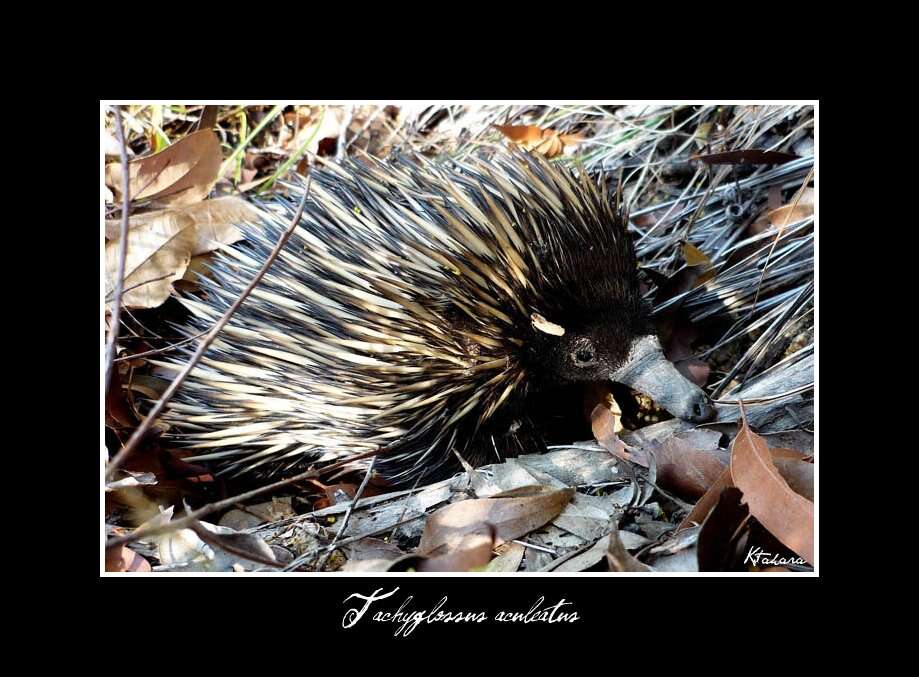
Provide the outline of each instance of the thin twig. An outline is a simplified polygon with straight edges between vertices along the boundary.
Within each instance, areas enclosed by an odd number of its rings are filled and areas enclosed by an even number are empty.
[[[171,272],[160,276],[143,281],[126,288],[122,290],[122,294],[126,294],[131,291],[144,285],[163,280],[171,277],[175,274]],[[108,297],[105,298],[108,300]]]
[[[207,333],[208,329],[186,339],[162,348],[156,349],[124,356],[113,360],[116,362],[131,360],[137,358],[145,357],[156,354],[167,352],[187,343],[191,342]]]
[[[127,152],[122,123],[120,107],[114,105],[116,136],[119,143],[120,158],[122,167],[122,189],[123,193],[122,216],[120,227],[119,261],[116,275],[110,328],[106,351],[105,373],[103,387],[103,392],[107,392],[113,365],[120,322],[120,315],[127,251],[128,214],[130,203],[129,173]]]
[[[371,476],[376,457],[373,457],[366,471],[361,484],[349,504],[348,509],[343,519],[341,526],[337,531],[329,548],[324,554],[317,566],[317,571],[322,571],[328,559],[337,547],[338,542],[346,530],[351,516],[354,510],[357,506],[358,502],[364,491]]]
[[[310,193],[311,177],[298,207],[287,230],[280,238],[266,261],[247,287],[206,336],[183,369],[173,381],[141,424],[134,432],[128,442],[109,463],[106,472],[106,479],[111,478],[112,474],[137,447],[140,441],[195,366],[223,328],[260,281],[279,254],[284,245],[299,223]]]

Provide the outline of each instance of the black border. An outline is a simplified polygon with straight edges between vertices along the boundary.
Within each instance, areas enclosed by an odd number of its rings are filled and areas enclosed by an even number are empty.
[[[574,624],[454,625],[423,625],[404,641],[429,640],[439,633],[450,638],[501,638],[511,635],[569,637],[585,631],[642,625],[642,632],[654,632],[646,623],[656,619],[677,638],[689,619],[710,613],[722,626],[738,616],[753,620],[763,613],[773,620],[808,609],[842,562],[834,560],[842,537],[831,533],[842,523],[832,497],[843,450],[853,446],[851,438],[841,445],[832,441],[841,428],[833,424],[833,394],[847,391],[825,386],[835,370],[824,370],[817,385],[821,418],[819,433],[820,578],[791,578],[765,575],[737,577],[652,577],[648,578],[528,576],[502,577],[351,577],[327,576],[247,577],[99,576],[98,530],[95,538],[86,538],[85,520],[99,521],[98,489],[87,493],[79,488],[85,484],[99,488],[98,464],[86,463],[87,475],[76,482],[78,504],[89,495],[91,517],[68,520],[78,533],[76,542],[93,543],[82,562],[99,584],[86,590],[91,599],[117,599],[166,624],[167,634],[191,629],[179,619],[191,612],[203,621],[193,625],[219,627],[224,619],[258,618],[278,628],[295,629],[304,636],[329,635],[349,639],[393,636],[394,626],[363,621],[349,631],[341,628],[347,595],[400,587],[400,595],[413,595],[419,607],[429,607],[446,594],[454,610],[526,610],[542,595],[550,604],[564,597],[582,618]],[[839,177],[846,164],[839,154],[841,130],[831,131],[837,116],[821,103],[819,126],[819,162],[818,263],[822,285],[819,301],[820,337],[832,336],[831,319],[847,317],[829,283],[833,248],[845,245],[866,225],[853,217],[851,196],[843,198],[837,189],[858,180],[854,175],[846,182]],[[455,90],[443,86],[425,92],[424,99],[472,97],[477,100],[524,98],[536,101],[560,99],[725,99],[813,96],[776,84],[764,89],[759,82],[744,80],[742,86],[722,88],[688,82],[676,87],[629,79],[614,82],[595,72],[594,79],[581,89],[574,86],[558,87],[567,91],[519,93],[470,91],[468,80]],[[266,92],[247,92],[242,86],[221,91],[211,83],[206,92],[196,84],[154,93],[135,81],[102,94],[107,99],[136,96],[192,100],[198,97],[329,99],[356,96],[397,100],[418,96],[409,83],[366,84],[362,82],[324,83],[321,87],[283,84]],[[90,308],[80,308],[70,327],[85,326],[86,314],[98,318],[98,280],[95,273],[81,296]],[[69,401],[76,418],[74,430],[83,430],[89,413],[79,411],[86,405],[98,415],[98,399],[80,396]],[[87,237],[80,244],[96,251],[64,253],[72,265],[73,260],[96,262],[99,254],[97,238]],[[832,364],[833,357],[823,359],[824,350],[835,351],[839,341],[820,341],[817,353],[818,364]],[[96,175],[88,171],[86,194],[98,210]],[[86,352],[99,353],[93,332],[77,332],[87,338]],[[179,615],[157,613],[143,607],[154,605],[160,609],[175,609]],[[94,369],[88,376],[94,393],[98,377]],[[85,121],[88,130],[97,128],[100,118]]]

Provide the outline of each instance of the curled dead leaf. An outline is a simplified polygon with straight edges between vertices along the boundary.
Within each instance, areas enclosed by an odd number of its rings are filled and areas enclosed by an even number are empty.
[[[683,257],[687,265],[692,266],[702,265],[707,267],[711,267],[711,260],[706,254],[689,242],[683,244]]]
[[[696,288],[713,279],[716,275],[716,271],[709,257],[702,251],[690,243],[684,243],[682,252],[684,260],[691,270],[690,275],[692,278],[689,284],[689,288]]]
[[[592,432],[597,442],[612,454],[620,458],[634,462],[647,468],[649,459],[643,449],[635,447],[628,448],[618,435],[624,429],[621,422],[622,410],[607,387],[600,389],[587,389],[586,408],[592,407],[589,415]]]
[[[539,153],[548,158],[552,158],[562,154],[567,146],[575,146],[583,140],[582,136],[575,134],[562,134],[555,130],[549,129],[543,129],[534,125],[495,125],[495,127],[511,141],[527,150]]]
[[[810,217],[814,214],[814,189],[806,188],[798,194],[786,205],[768,211],[757,219],[750,227],[751,233],[756,234],[772,229],[781,229],[788,225]]]

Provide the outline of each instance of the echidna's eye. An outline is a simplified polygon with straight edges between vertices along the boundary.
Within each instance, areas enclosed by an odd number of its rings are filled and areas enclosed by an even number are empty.
[[[573,360],[576,366],[581,367],[585,367],[594,366],[596,362],[595,359],[595,354],[592,348],[585,347],[577,350],[573,356]]]

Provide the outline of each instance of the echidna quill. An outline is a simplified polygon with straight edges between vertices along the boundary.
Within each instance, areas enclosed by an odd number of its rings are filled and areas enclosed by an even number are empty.
[[[635,255],[621,207],[601,182],[557,168],[538,156],[503,153],[444,166],[422,158],[350,161],[315,171],[302,221],[258,287],[244,303],[183,386],[166,416],[187,444],[201,452],[189,460],[218,462],[225,471],[280,473],[382,447],[374,468],[393,485],[443,478],[458,467],[456,453],[474,465],[496,461],[513,448],[528,394],[556,385],[582,381],[616,380],[648,395],[675,417],[705,421],[713,410],[703,391],[680,375],[663,354],[640,294]],[[269,200],[265,221],[244,226],[247,242],[223,251],[202,285],[203,296],[182,298],[194,317],[183,330],[188,337],[208,329],[250,282],[289,223],[306,185],[303,181],[290,197]]]

